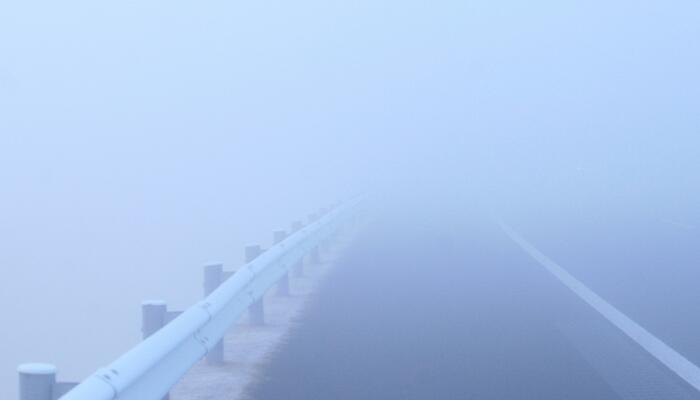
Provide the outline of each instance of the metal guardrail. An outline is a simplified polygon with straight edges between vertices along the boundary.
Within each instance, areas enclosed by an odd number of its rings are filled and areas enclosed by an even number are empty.
[[[308,254],[312,254],[321,245],[335,234],[342,224],[352,217],[358,202],[356,201],[335,209],[273,246],[237,271],[202,301],[192,306],[159,330],[106,367],[100,369],[62,396],[60,400],[157,400],[163,398],[191,367],[207,355],[224,336],[233,323],[237,321],[250,305],[261,299],[265,292],[284,276]]]

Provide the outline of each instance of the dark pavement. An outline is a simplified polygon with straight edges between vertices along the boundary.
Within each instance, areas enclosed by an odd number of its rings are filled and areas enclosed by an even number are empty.
[[[260,381],[249,390],[250,398],[260,400],[367,399],[499,399],[559,400],[564,399],[660,399],[692,399],[690,390],[610,325],[520,250],[491,221],[477,220],[448,226],[428,223],[407,229],[387,223],[374,223],[341,258],[287,342],[271,357],[262,371]]]

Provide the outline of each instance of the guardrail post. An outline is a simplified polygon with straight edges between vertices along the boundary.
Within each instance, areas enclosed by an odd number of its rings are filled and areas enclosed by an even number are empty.
[[[56,377],[56,368],[54,365],[42,363],[29,363],[20,365],[17,369],[19,376],[19,400],[56,400],[79,384],[76,382],[57,382]]]
[[[304,276],[303,262],[303,258],[302,257],[292,268],[292,270],[293,276],[298,278]],[[303,228],[303,223],[300,221],[294,221],[292,224],[291,229],[291,233],[295,233],[299,231]]]
[[[324,238],[321,242],[319,246],[319,251],[320,253],[324,253],[328,251],[329,250],[331,246],[331,242],[330,238]],[[332,209],[331,207],[321,207],[319,211],[319,215],[323,216],[327,215]]]
[[[166,325],[180,313],[176,311],[168,311],[166,302],[159,300],[150,300],[142,302],[142,336],[144,340],[151,336]],[[169,394],[166,394],[161,400],[169,400]]]
[[[310,215],[309,213],[308,219],[309,223],[313,223],[317,221],[319,218],[318,213],[311,213]]]
[[[209,295],[220,286],[224,279],[223,264],[212,264],[204,266],[203,271],[204,280],[203,281],[203,292],[205,297]]]
[[[320,259],[319,246],[315,246],[310,250],[309,255],[309,260],[310,264],[318,264],[320,263]]]
[[[257,300],[249,306],[249,320],[252,325],[264,325],[264,294],[261,298]],[[258,245],[249,245],[251,246],[246,246],[244,251],[245,255],[245,262],[250,263],[262,253],[261,247]]]
[[[128,355],[91,375],[81,384],[57,381],[56,367],[48,364],[23,364],[18,367],[19,400],[51,400],[64,399],[143,397],[145,393],[166,393],[183,372],[199,362],[202,354],[199,343],[202,321],[193,313],[201,313],[202,302],[192,306],[192,318],[181,318],[177,326],[166,328],[168,324],[179,316],[181,312],[169,310],[164,300],[143,301],[141,327],[144,341],[129,351]],[[204,267],[204,293],[209,294],[218,289],[217,299],[228,304],[248,304],[254,294],[259,295],[279,282],[270,281],[270,277],[282,275],[280,262],[289,261],[288,257],[305,257],[311,244],[333,232],[335,225],[348,219],[351,215],[338,212],[334,219],[327,218],[327,224],[315,223],[312,230],[302,228],[302,221],[293,223],[293,231],[300,231],[297,238],[281,243],[285,233],[281,231],[275,232],[273,239],[280,247],[279,251],[252,262],[263,252],[260,246],[250,246],[245,249],[245,261],[253,264],[254,268],[245,267],[238,277],[249,285],[222,284],[233,272],[224,270],[220,264]],[[215,322],[217,331],[238,322],[240,309],[216,308],[208,310]],[[250,305],[251,323],[264,323],[263,297]],[[299,263],[300,274],[304,263]],[[281,246],[292,246],[286,249]]]
[[[182,313],[181,311],[169,311],[165,302],[160,300],[150,300],[142,302],[142,328],[143,340],[149,337],[165,326]]]
[[[153,334],[166,325],[167,304],[163,301],[157,300],[151,300],[142,302],[142,338],[145,339]]]
[[[281,278],[278,284],[277,291],[277,295],[282,296],[290,296],[290,285],[289,272],[285,272],[285,274]],[[277,231],[273,232],[273,244],[278,244],[284,240],[287,236],[286,232],[282,230]]]
[[[50,364],[35,363],[21,364],[17,370],[19,374],[19,400],[53,400],[53,389],[56,382],[56,367]]]
[[[206,297],[219,287],[223,283],[224,279],[223,264],[214,264],[212,265],[208,265],[204,267],[204,296]],[[224,343],[222,339],[213,346],[206,355],[206,362],[213,365],[224,363]]]
[[[318,264],[320,263],[319,246],[315,246],[310,250],[309,255],[309,260],[310,264]],[[317,213],[313,213],[309,215],[309,222],[310,224],[316,222],[319,218]]]
[[[309,252],[309,264],[320,264],[321,262],[321,258],[319,254],[318,247],[319,246],[314,246]],[[314,222],[318,221],[318,214],[316,213],[313,213],[309,214],[309,224],[313,224]]]

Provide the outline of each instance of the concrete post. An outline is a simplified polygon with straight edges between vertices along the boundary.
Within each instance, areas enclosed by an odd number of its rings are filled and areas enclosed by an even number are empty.
[[[60,398],[79,384],[76,382],[58,382],[56,379],[56,367],[50,364],[36,363],[21,364],[17,370],[19,374],[19,400],[56,400]]]
[[[252,325],[264,325],[264,296],[263,296],[249,306],[249,320]],[[251,246],[246,246],[244,251],[245,255],[245,262],[250,263],[262,253],[261,247],[258,245],[249,245]]]
[[[142,335],[144,340],[166,325],[167,305],[164,301],[156,300],[142,302]]]
[[[303,263],[303,259],[297,262],[292,268],[292,272],[293,276],[297,278],[302,277],[304,276]],[[301,230],[303,227],[303,223],[300,221],[295,221],[292,223],[291,230],[292,234],[297,232]]]
[[[321,243],[319,247],[319,250],[322,254],[330,250],[332,241],[331,238],[325,238]],[[328,207],[321,207],[320,212],[321,216],[324,216],[332,211],[332,206]]]
[[[281,243],[285,238],[286,240],[287,235],[286,231],[282,230],[278,230],[273,232],[273,244],[277,244]]]
[[[308,221],[310,224],[316,222],[319,218],[318,214],[316,213],[310,213],[308,217]]]
[[[204,280],[203,281],[203,292],[205,297],[211,294],[215,290],[223,283],[224,279],[223,264],[213,264],[204,266],[203,271]]]
[[[289,272],[285,272],[285,274],[281,278],[278,285],[277,290],[277,295],[282,296],[290,296],[290,285]],[[273,243],[278,244],[284,240],[287,236],[287,232],[281,230],[273,232]]]
[[[320,263],[320,259],[319,246],[315,246],[310,250],[309,255],[309,260],[310,264],[318,264]]]
[[[257,245],[249,245],[245,247],[244,251],[244,255],[245,263],[249,263],[256,259],[261,253],[262,255],[262,250],[261,246]]]
[[[309,263],[312,264],[318,264],[320,263],[320,259],[318,246],[316,246],[310,250],[309,257]],[[311,213],[308,218],[309,222],[309,224],[311,224],[315,222],[319,219],[319,217],[317,213]]]
[[[19,374],[19,400],[53,400],[53,389],[56,382],[56,367],[50,364],[36,363],[21,364],[17,370]]]
[[[164,301],[158,300],[151,300],[142,302],[142,336],[144,340],[165,326],[168,322],[169,317],[168,314],[167,305]],[[161,400],[169,400],[169,394],[166,394]]]
[[[209,295],[223,283],[224,279],[223,264],[214,264],[212,265],[208,265],[204,267],[204,281],[203,288],[205,297]],[[208,364],[213,365],[224,364],[224,343],[222,339],[213,346],[206,355],[206,360]]]

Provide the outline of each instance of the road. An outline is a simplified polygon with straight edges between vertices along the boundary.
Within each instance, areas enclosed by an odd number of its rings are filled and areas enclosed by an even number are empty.
[[[270,358],[260,374],[261,379],[248,390],[251,398],[259,400],[286,399],[536,399],[541,400],[558,399],[697,399],[691,389],[608,323],[520,249],[491,221],[478,218],[449,225],[436,221],[397,224],[393,221],[380,221],[371,226],[338,263],[286,343]],[[555,255],[567,261],[576,255],[576,250],[558,248]]]

